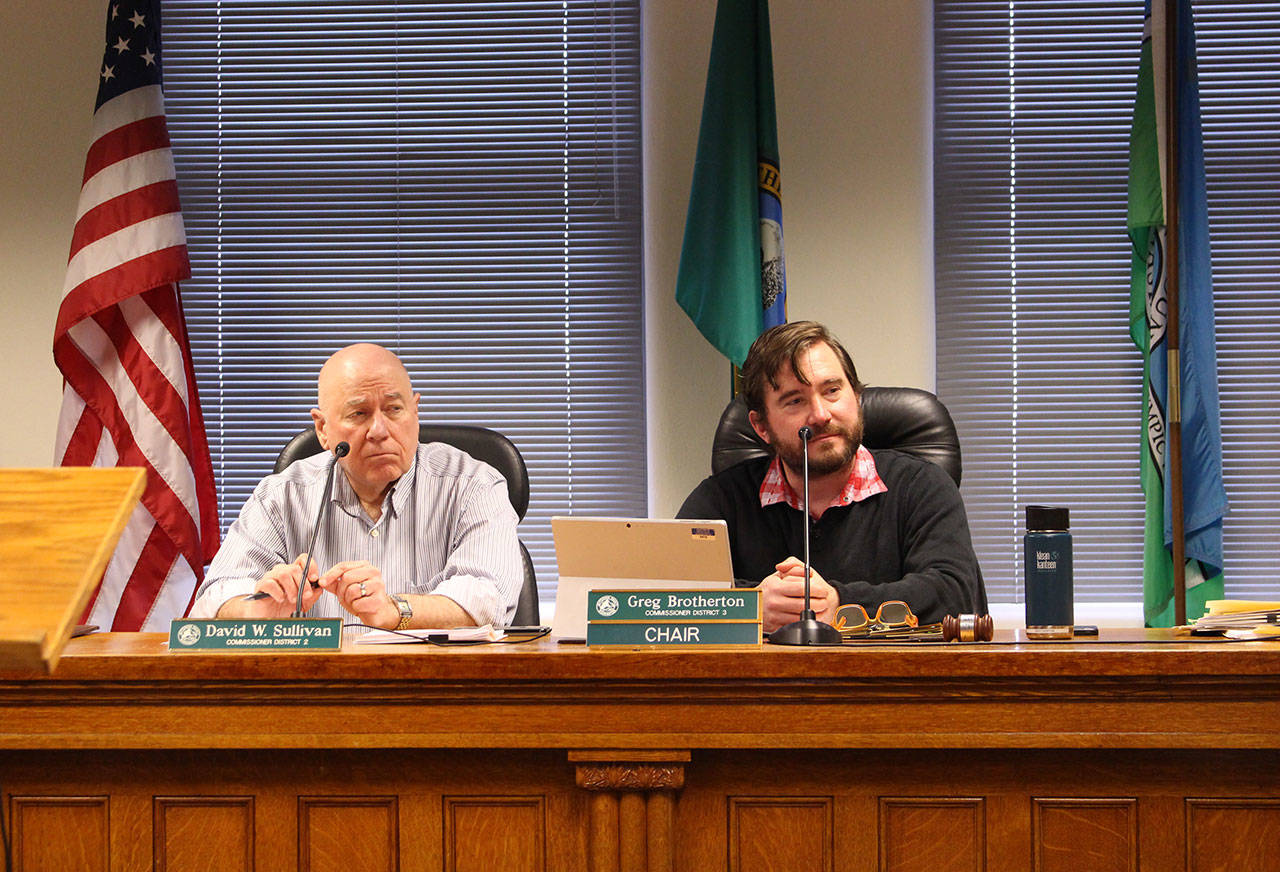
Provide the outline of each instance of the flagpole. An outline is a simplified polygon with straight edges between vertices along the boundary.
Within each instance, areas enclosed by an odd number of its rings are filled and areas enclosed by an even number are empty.
[[[1164,0],[1165,14],[1166,91],[1164,95],[1166,107],[1168,139],[1165,172],[1165,217],[1166,235],[1165,268],[1167,311],[1166,331],[1168,370],[1166,479],[1171,505],[1173,587],[1176,625],[1186,624],[1186,575],[1180,392],[1181,388],[1178,263],[1179,199],[1179,143],[1178,96],[1182,74],[1177,49],[1179,0]]]

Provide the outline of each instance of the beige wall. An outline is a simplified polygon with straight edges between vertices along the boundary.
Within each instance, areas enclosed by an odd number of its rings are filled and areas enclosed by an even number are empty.
[[[871,383],[933,386],[928,0],[772,0],[772,16],[791,317],[827,320],[850,346],[863,379]],[[0,145],[0,254],[5,268],[0,273],[0,343],[11,361],[0,418],[0,466],[50,464],[61,383],[49,351],[90,121],[103,22],[101,4],[84,0],[49,0],[36,15],[21,4],[0,3],[0,32],[20,34],[0,56],[0,122],[6,131]],[[728,369],[674,304],[673,292],[715,6],[714,0],[644,0],[644,42],[646,346],[651,512],[670,516],[691,487],[708,471],[710,434],[727,395]]]
[[[928,0],[773,0],[770,4],[790,319],[819,319],[829,324],[851,350],[861,378],[870,384],[934,387],[930,87],[931,25]],[[710,439],[728,394],[728,365],[698,334],[673,298],[715,8],[715,0],[648,0],[644,4],[645,256],[650,509],[654,516],[671,516],[690,489],[709,472]]]
[[[50,466],[62,382],[51,358],[52,333],[59,303],[96,90],[96,73],[101,61],[105,6],[86,0],[52,0],[35,6],[19,3],[0,3],[0,32],[16,36],[0,57],[0,205],[0,313],[0,345],[8,362],[0,404],[0,466]]]

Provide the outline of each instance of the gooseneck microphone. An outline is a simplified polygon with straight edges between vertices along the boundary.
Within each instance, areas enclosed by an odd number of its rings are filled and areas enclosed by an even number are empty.
[[[798,435],[802,441],[804,449],[802,462],[803,476],[802,507],[804,518],[803,543],[804,579],[805,613],[811,612],[810,605],[811,567],[810,536],[811,529],[810,500],[810,480],[808,464],[808,446],[813,434],[811,428],[807,425],[799,428]]]
[[[306,580],[315,546],[328,505],[337,460],[350,452],[350,445],[344,441],[338,443],[334,448],[329,463],[324,487],[321,494],[320,504],[308,549],[304,554],[302,580]],[[302,616],[302,586],[300,583],[293,616],[297,618]],[[244,600],[253,601],[269,598],[270,594],[262,591],[245,596]]]
[[[813,433],[810,427],[802,426],[797,433],[803,444],[803,492],[802,509],[804,521],[803,551],[804,573],[804,606],[800,619],[782,627],[769,634],[769,642],[773,644],[792,645],[838,645],[842,643],[842,635],[832,625],[819,621],[811,607],[811,569],[810,536],[811,517],[810,512],[808,446]]]

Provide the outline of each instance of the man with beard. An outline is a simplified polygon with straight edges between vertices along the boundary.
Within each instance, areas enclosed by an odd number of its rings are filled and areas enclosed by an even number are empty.
[[[703,481],[685,501],[677,517],[696,519],[724,519],[728,524],[735,575],[741,584],[760,585],[765,633],[798,619],[803,608],[803,444],[798,430],[810,427],[811,605],[820,621],[831,623],[839,604],[860,603],[872,616],[883,601],[904,600],[923,624],[939,621],[944,615],[986,612],[986,597],[959,490],[940,466],[899,452],[862,446],[861,387],[849,354],[821,323],[801,321],[777,326],[763,333],[753,344],[742,369],[743,391],[753,429],[771,448],[774,456],[746,461]]]

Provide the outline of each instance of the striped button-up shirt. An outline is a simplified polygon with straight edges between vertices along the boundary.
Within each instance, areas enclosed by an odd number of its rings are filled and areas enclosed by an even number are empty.
[[[523,564],[516,533],[517,517],[510,503],[506,481],[494,468],[445,443],[419,445],[412,468],[396,482],[384,500],[382,516],[375,522],[368,516],[339,465],[329,497],[330,503],[314,556],[321,573],[340,561],[367,560],[381,571],[388,593],[447,595],[480,624],[507,625],[513,615],[523,580]],[[307,550],[331,454],[325,453],[299,461],[261,481],[230,528],[208,572],[190,616],[209,618],[230,598],[251,593],[259,579],[274,565],[294,561]],[[333,595],[325,592],[307,613],[314,617],[349,617]]]

